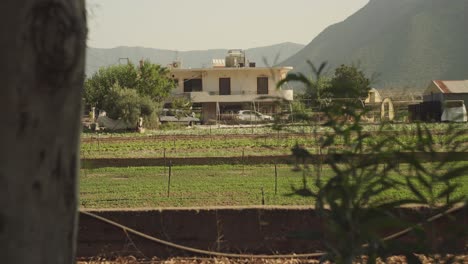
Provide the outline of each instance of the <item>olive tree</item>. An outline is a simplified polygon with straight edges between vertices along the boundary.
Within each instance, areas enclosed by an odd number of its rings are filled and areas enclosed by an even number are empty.
[[[149,118],[155,111],[155,104],[149,96],[143,96],[139,95],[135,89],[131,89],[120,87],[117,82],[108,93],[105,100],[103,104],[104,109],[106,109],[107,116],[114,119],[121,119],[129,124],[136,124],[140,117]]]
[[[115,65],[101,68],[89,78],[85,82],[85,86],[84,97],[87,104],[100,109],[104,108],[105,101],[111,91],[112,87],[116,84],[122,87],[136,87],[137,73],[133,64],[129,63],[124,65]]]
[[[104,110],[109,105],[108,101],[112,99],[112,91],[116,85],[128,89],[135,90],[142,99],[150,98],[154,103],[159,104],[163,102],[170,94],[171,90],[175,88],[175,84],[171,78],[169,78],[168,69],[159,65],[147,61],[143,61],[137,66],[131,63],[124,65],[114,65],[101,68],[89,78],[85,81],[85,92],[84,97],[87,104]]]

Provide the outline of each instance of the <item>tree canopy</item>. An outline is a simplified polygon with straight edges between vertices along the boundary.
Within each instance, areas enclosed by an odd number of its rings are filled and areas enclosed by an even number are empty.
[[[330,81],[330,85],[328,89],[329,93],[332,98],[344,98],[363,99],[367,97],[370,89],[370,81],[361,70],[354,66],[342,65],[336,69],[333,77]]]
[[[115,119],[121,118],[131,124],[135,124],[140,117],[148,117],[154,112],[155,108],[155,104],[152,99],[148,96],[143,96],[139,95],[135,89],[130,89],[121,87],[117,82],[110,90],[103,105],[104,108],[108,117]]]
[[[168,76],[168,72],[167,68],[152,63],[148,61],[144,61],[138,67],[131,63],[124,65],[114,65],[107,67],[100,68],[93,76],[85,81],[85,100],[87,104],[102,109],[105,101],[108,96],[110,91],[115,84],[127,89],[133,89],[137,91],[138,95],[143,96],[147,96],[158,103],[162,101],[169,96],[170,92],[175,86],[174,82]]]
[[[135,87],[139,94],[143,96],[149,96],[153,100],[157,102],[161,102],[170,95],[170,91],[175,88],[175,84],[173,80],[168,77],[168,69],[157,64],[153,64],[148,61],[144,61],[137,69],[137,77],[135,81]]]
[[[363,99],[367,97],[370,89],[370,81],[360,69],[355,66],[342,65],[336,69],[332,78],[322,75],[327,63],[323,62],[318,68],[312,63],[309,60],[308,63],[311,68],[313,75],[312,77],[308,77],[302,73],[289,73],[286,78],[282,80],[278,83],[278,87],[287,82],[298,82],[304,84],[304,93],[302,96],[303,99],[312,100],[316,100],[332,98],[342,98]]]
[[[279,87],[287,82],[298,82],[304,84],[304,92],[299,98],[306,100],[306,107],[317,106],[323,109],[324,106],[329,106],[333,99],[347,99],[345,100],[338,100],[341,102],[338,105],[334,104],[336,106],[343,106],[347,105],[347,107],[356,106],[362,106],[362,103],[357,103],[361,100],[367,97],[370,89],[370,81],[358,67],[354,66],[342,65],[336,69],[334,74],[331,78],[322,74],[327,66],[327,62],[322,62],[318,68],[312,62],[308,61],[307,62],[312,71],[312,76],[308,77],[302,73],[291,73],[287,75],[285,79],[281,80],[277,85]]]
[[[84,97],[87,104],[106,111],[108,116],[115,119],[121,118],[130,123],[135,123],[140,116],[150,116],[156,108],[156,105],[161,104],[170,94],[171,90],[175,88],[175,84],[168,74],[167,68],[161,66],[147,61],[143,61],[137,66],[131,63],[124,65],[115,65],[99,69],[93,76],[85,81],[85,93]]]
[[[322,62],[318,68],[311,62],[307,60],[307,62],[311,69],[314,76],[310,77],[307,76],[302,73],[289,73],[286,78],[280,81],[277,85],[279,87],[287,82],[301,82],[304,86],[304,92],[301,97],[302,99],[311,100],[317,100],[328,97],[327,92],[330,85],[330,79],[322,75],[322,71],[323,72],[328,62]]]
[[[138,77],[138,73],[136,67],[131,63],[124,65],[115,65],[107,67],[103,67],[98,70],[91,78],[86,79],[84,87],[84,96],[86,104],[95,107],[99,109],[104,109],[103,104],[105,104],[105,101],[108,96],[110,91],[115,84],[117,84],[121,87],[136,88],[136,81]]]

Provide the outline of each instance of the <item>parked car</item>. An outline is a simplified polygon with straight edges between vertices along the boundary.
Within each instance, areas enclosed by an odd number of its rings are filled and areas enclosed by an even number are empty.
[[[164,109],[160,112],[159,116],[159,120],[161,124],[174,123],[179,124],[183,124],[191,126],[194,124],[200,124],[200,119],[194,116],[194,114],[190,115],[185,112],[181,110],[171,109]]]
[[[241,110],[236,113],[236,117],[239,121],[252,122],[272,121],[275,119],[272,116],[266,115],[263,114],[255,111],[249,110]]]

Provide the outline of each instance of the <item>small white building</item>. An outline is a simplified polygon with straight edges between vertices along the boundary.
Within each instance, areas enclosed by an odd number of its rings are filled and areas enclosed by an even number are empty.
[[[365,104],[374,104],[379,103],[379,105],[382,101],[382,97],[377,89],[373,88],[371,88],[368,93],[368,96],[365,100]]]
[[[438,114],[442,113],[441,117],[441,121],[456,121],[467,122],[467,111],[466,107],[468,104],[468,80],[433,80],[424,92],[423,97],[423,102],[437,102],[440,106],[437,113]]]
[[[243,109],[253,109],[263,113],[269,114],[274,113],[278,110],[276,102],[279,100],[289,102],[293,101],[293,90],[289,88],[283,87],[277,88],[276,85],[281,79],[284,79],[292,67],[256,67],[255,63],[246,61],[245,56],[241,50],[231,50],[225,60],[213,60],[213,67],[209,68],[196,68],[192,69],[174,68],[170,70],[171,77],[176,81],[177,87],[173,92],[173,96],[183,96],[187,98],[195,105],[201,106],[202,112],[202,120],[205,121],[217,119],[217,114],[229,113]]]
[[[437,101],[442,103],[447,100],[463,100],[466,106],[468,103],[468,80],[433,80],[424,92],[423,97],[424,102],[432,102]]]

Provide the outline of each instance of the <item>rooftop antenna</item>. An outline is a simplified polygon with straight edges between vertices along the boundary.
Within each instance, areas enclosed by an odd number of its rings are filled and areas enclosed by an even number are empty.
[[[181,61],[179,57],[179,52],[180,51],[176,50],[174,52],[174,59],[172,63],[172,67],[175,68],[180,68],[181,66]]]

